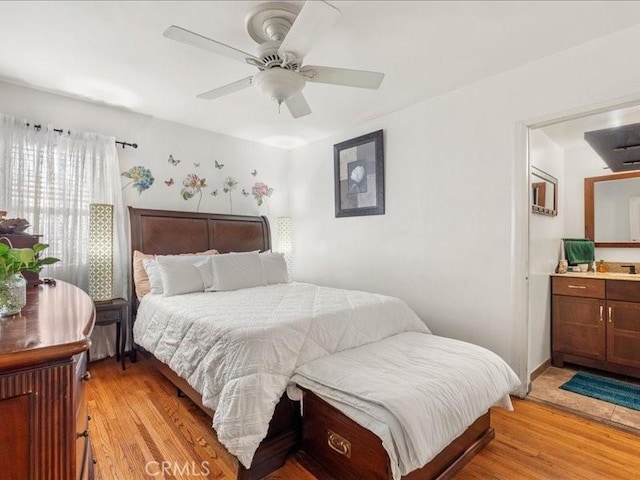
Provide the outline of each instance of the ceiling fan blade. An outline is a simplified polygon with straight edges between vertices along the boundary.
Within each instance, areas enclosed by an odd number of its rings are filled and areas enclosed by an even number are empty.
[[[300,62],[311,48],[314,42],[333,26],[338,19],[340,12],[337,8],[324,1],[318,1],[308,0],[304,5],[291,28],[280,46],[278,52],[282,58],[284,52],[290,52],[294,53]]]
[[[209,38],[174,25],[171,25],[163,34],[164,36],[182,43],[204,49],[212,52],[244,63],[248,63],[247,58],[262,63],[257,57],[248,53]]]
[[[310,82],[323,83],[362,88],[373,89],[379,88],[384,78],[384,73],[322,66],[305,66],[300,71]]]
[[[307,115],[311,113],[311,110],[302,92],[298,92],[298,93],[291,97],[285,101],[287,107],[294,118],[298,118]]]
[[[241,90],[248,87],[252,85],[252,77],[248,77],[215,89],[205,92],[201,94],[197,95],[197,98],[208,100],[212,100]]]

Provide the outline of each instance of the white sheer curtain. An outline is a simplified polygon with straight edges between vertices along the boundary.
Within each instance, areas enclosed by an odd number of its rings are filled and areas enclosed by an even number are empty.
[[[114,293],[116,297],[127,298],[128,262],[126,229],[126,213],[122,199],[120,177],[115,138],[92,133],[79,132],[68,134],[55,132],[52,126],[44,126],[38,131],[24,119],[0,114],[0,209],[8,211],[8,216],[24,218],[31,222],[30,233],[42,235],[40,242],[50,244],[46,254],[61,259],[59,263],[46,268],[41,274],[72,283],[87,291],[88,284],[89,203],[106,203],[114,205]],[[92,360],[114,354],[113,328],[96,328],[92,337]]]

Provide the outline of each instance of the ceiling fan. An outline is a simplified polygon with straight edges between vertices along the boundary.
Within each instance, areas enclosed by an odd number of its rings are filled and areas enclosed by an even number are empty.
[[[311,110],[302,92],[306,81],[362,88],[378,89],[384,77],[383,73],[322,66],[303,65],[303,60],[317,38],[329,30],[339,17],[341,11],[324,1],[308,0],[302,6],[284,2],[270,2],[257,5],[246,16],[246,28],[252,39],[258,43],[257,55],[251,54],[175,25],[168,28],[163,35],[168,38],[258,67],[259,73],[201,94],[197,98],[211,100],[236,92],[253,85],[277,102],[279,106],[284,102],[294,119],[310,114]]]

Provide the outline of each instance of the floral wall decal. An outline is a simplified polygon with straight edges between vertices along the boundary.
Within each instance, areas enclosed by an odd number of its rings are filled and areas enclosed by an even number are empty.
[[[224,166],[224,164],[219,163],[216,159],[214,162],[216,170],[217,169],[222,169]]]
[[[245,190],[247,189],[242,188],[241,192],[244,197],[247,197],[251,194]]]
[[[174,181],[173,177],[172,177],[167,180],[164,181],[165,184],[169,187],[173,186],[174,185]]]
[[[168,162],[174,166],[177,166],[181,161],[182,160],[178,160],[174,159],[174,158],[172,154],[170,154],[168,160]]]
[[[143,166],[134,166],[120,175],[132,180],[121,188],[124,190],[127,186],[132,185],[137,190],[139,194],[149,189],[155,180],[150,170]]]
[[[256,169],[254,169],[251,173],[251,175],[255,177],[255,175],[256,177],[258,173]]]
[[[252,193],[256,201],[258,206],[261,206],[265,201],[266,203],[269,216],[270,214],[270,209],[267,200],[273,193],[274,189],[269,187],[268,185],[263,182],[256,182],[252,188]]]
[[[231,192],[237,187],[238,183],[236,180],[229,176],[224,180],[223,185],[223,192],[229,195],[230,213],[233,213]]]
[[[202,188],[206,187],[206,178],[200,178],[196,173],[190,173],[183,181],[183,187],[184,187],[181,191],[181,195],[184,200],[188,200],[192,198],[197,195],[199,196],[197,207],[197,211],[199,211],[200,205],[202,198]]]

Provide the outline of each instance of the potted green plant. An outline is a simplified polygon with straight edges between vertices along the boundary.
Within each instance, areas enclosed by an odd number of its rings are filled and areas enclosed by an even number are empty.
[[[46,249],[49,245],[37,243],[31,248],[13,248],[3,243],[0,243],[0,317],[17,314],[26,304],[26,282],[21,272],[25,271],[34,272],[40,272],[45,265],[52,265],[60,260],[53,257],[40,258],[41,252]]]

